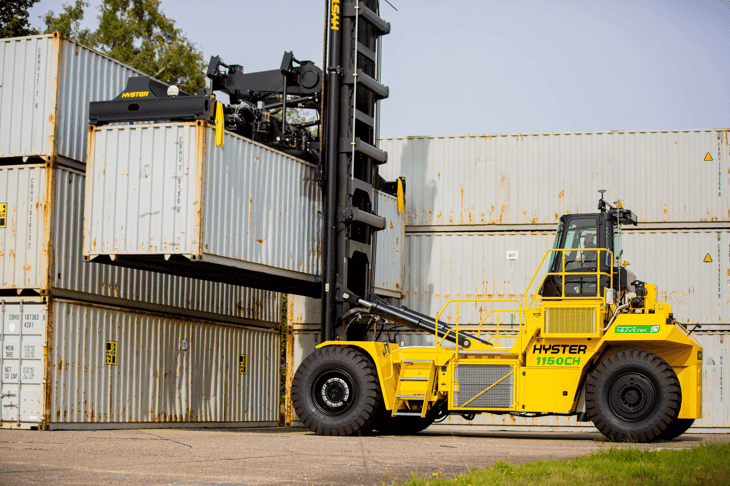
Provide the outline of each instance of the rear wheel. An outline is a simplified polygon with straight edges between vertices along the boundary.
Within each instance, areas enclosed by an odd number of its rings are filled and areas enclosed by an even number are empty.
[[[672,440],[678,437],[687,431],[691,426],[694,422],[695,419],[681,419],[677,418],[660,434],[654,440]]]
[[[378,405],[382,400],[380,387],[376,369],[369,357],[359,350],[337,346],[329,346],[317,350],[305,359],[299,367],[295,375],[292,386],[292,396],[294,409],[302,422],[311,430],[320,435],[359,435],[369,433],[373,428],[378,413]]]
[[[672,368],[662,359],[654,354],[638,350],[629,350],[620,352],[607,358],[597,366],[589,378],[586,390],[586,403],[588,412],[595,425],[609,440],[645,442],[656,440],[677,418],[681,404],[681,392],[679,382]]]

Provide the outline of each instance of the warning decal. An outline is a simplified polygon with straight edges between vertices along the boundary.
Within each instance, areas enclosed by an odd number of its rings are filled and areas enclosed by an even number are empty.
[[[0,203],[0,228],[6,228],[7,220],[7,203]]]
[[[704,161],[713,161],[713,159],[710,153],[711,152],[707,152],[706,157],[705,155]]]
[[[239,374],[243,374],[243,375],[247,374],[247,355],[245,354],[240,354],[239,359]]]
[[[117,341],[107,341],[106,343],[105,364],[108,365],[113,365],[113,366],[117,365]]]
[[[703,261],[707,263],[709,263],[713,262],[713,261],[709,253],[708,252]]]

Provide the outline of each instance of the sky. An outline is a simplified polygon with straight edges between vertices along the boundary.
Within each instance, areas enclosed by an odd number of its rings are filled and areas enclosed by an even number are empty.
[[[598,0],[588,1],[566,0],[542,1],[518,0],[389,0],[393,7],[381,1],[381,17],[391,23],[391,33],[384,37],[382,82],[390,87],[390,97],[381,103],[381,137],[435,135],[720,128],[730,128],[730,0]],[[292,50],[298,59],[309,59],[322,67],[325,0],[208,1],[162,0],[162,10],[203,51],[205,59],[218,54],[227,63],[243,64],[245,73],[278,68],[284,51]],[[42,0],[30,10],[32,25],[43,26],[38,17],[49,10],[59,11],[72,0]],[[84,26],[94,29],[100,0],[92,0]]]

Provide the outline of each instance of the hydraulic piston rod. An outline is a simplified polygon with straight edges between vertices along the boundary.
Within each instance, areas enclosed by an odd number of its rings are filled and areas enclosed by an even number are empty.
[[[373,314],[383,318],[414,330],[434,334],[452,343],[457,343],[457,333],[453,328],[430,317],[406,308],[401,309],[382,302],[370,302],[344,291],[343,298],[352,303],[363,307]],[[458,346],[468,348],[472,345],[472,342],[477,341],[491,346],[491,343],[461,332],[458,335]]]

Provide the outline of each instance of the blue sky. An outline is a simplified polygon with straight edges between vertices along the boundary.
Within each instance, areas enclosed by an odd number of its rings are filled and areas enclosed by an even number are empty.
[[[382,103],[381,136],[634,130],[730,127],[730,0],[660,1],[552,1],[390,0],[397,10],[382,1],[381,16],[392,23],[392,31],[383,41],[383,82],[390,87],[390,98]],[[284,50],[292,50],[298,59],[310,59],[321,65],[325,0],[222,1],[162,0],[162,9],[201,49],[206,57],[219,54],[227,63],[243,64],[246,72],[278,68]],[[63,0],[41,0],[31,11],[31,23],[40,27],[37,17],[48,10],[60,11]],[[99,1],[92,1],[92,10],[87,13],[87,26],[94,26]]]

